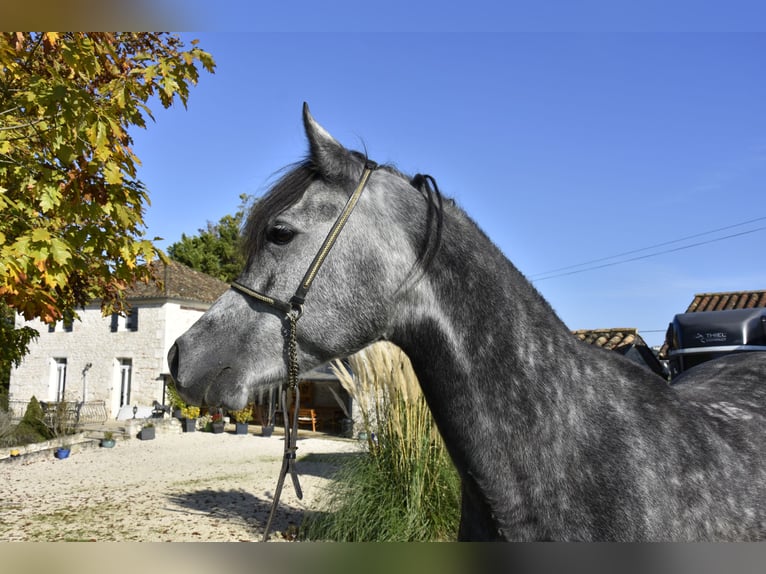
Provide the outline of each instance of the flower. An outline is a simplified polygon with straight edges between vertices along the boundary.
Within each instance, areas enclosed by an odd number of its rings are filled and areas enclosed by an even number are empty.
[[[187,405],[181,409],[183,417],[189,419],[195,419],[199,417],[200,411],[199,407]]]
[[[249,422],[252,418],[253,403],[249,403],[242,409],[230,411],[230,415],[234,418],[234,420],[238,423],[244,424]]]

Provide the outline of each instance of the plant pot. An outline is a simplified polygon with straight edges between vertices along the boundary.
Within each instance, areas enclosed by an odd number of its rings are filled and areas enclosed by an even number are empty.
[[[60,459],[64,459],[69,457],[71,450],[70,448],[69,448],[60,447],[55,449],[54,454],[55,458]]]
[[[172,417],[177,419],[182,420],[183,418],[182,414],[182,410],[180,408],[178,409],[173,409],[172,413]]]
[[[273,424],[272,426],[262,426],[261,432],[261,436],[268,437],[272,436],[274,428]]]
[[[196,419],[183,418],[185,419],[181,419],[182,427],[184,432],[194,432],[196,429]]]
[[[141,440],[151,440],[155,439],[155,427],[151,426],[152,427],[143,427],[139,433],[137,437]]]
[[[354,420],[347,418],[341,419],[341,436],[345,438],[352,438],[353,434]]]
[[[244,435],[248,434],[248,427],[249,427],[248,423],[242,423],[236,422],[235,425],[235,434],[240,435]]]
[[[117,442],[113,439],[102,439],[100,442],[100,446],[104,448],[113,448]]]
[[[220,434],[224,432],[225,428],[225,423],[221,422],[211,423],[211,431],[215,434]]]

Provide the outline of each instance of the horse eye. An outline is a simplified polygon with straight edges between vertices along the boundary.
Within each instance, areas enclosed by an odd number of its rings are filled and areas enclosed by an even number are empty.
[[[271,242],[278,245],[283,245],[288,243],[295,237],[295,231],[288,226],[277,224],[270,228],[267,233],[267,239]]]

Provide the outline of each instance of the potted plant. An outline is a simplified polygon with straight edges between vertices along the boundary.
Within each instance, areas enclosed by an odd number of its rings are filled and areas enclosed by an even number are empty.
[[[181,409],[182,418],[181,420],[184,433],[185,432],[194,432],[196,428],[196,419],[199,417],[200,411],[199,407],[186,405]]]
[[[252,417],[253,404],[250,403],[242,409],[230,411],[230,415],[235,419],[235,434],[240,435],[244,435],[248,434],[248,424]]]
[[[219,408],[216,412],[212,414],[210,425],[212,433],[218,434],[223,433],[225,428],[225,422],[223,418],[222,410]]]
[[[178,393],[173,382],[171,382],[166,386],[167,400],[171,409],[172,417],[179,419],[179,420],[183,418],[182,409],[187,406]]]
[[[151,440],[155,439],[155,428],[153,423],[149,422],[144,424],[138,434],[138,438],[141,440]]]
[[[267,393],[265,404],[258,404],[258,412],[261,425],[261,435],[267,437],[272,435],[274,428],[274,422],[276,410],[276,404],[274,400],[274,389],[269,389],[265,392]]]
[[[71,452],[71,440],[74,433],[77,420],[77,411],[76,404],[69,402],[65,398],[56,403],[48,403],[43,411],[43,421],[48,428],[49,436],[53,436],[59,445],[54,449],[54,456],[58,459],[63,459],[68,458]]]
[[[114,435],[112,431],[105,431],[103,437],[100,442],[100,446],[104,448],[112,448],[115,446],[116,442],[114,438]]]
[[[72,448],[68,445],[63,445],[58,447],[54,451],[54,457],[58,459],[65,459],[69,457]]]

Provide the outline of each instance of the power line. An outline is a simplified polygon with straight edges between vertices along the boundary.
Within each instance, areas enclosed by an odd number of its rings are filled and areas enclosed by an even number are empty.
[[[550,275],[536,279],[531,279],[533,282],[571,275],[604,268],[618,265],[624,263],[645,259],[659,255],[675,252],[749,234],[764,230],[766,226],[762,226],[757,228],[704,241],[690,244],[671,249],[603,264],[587,267],[581,269]],[[712,231],[706,233],[690,236],[684,239],[675,240],[659,244],[655,247],[674,243],[716,231]],[[746,222],[729,226],[720,229],[726,229],[765,219],[766,217],[762,217]],[[625,255],[650,249],[653,247],[648,247],[621,254]],[[592,261],[594,262],[602,261],[619,257],[620,255],[610,257]],[[560,269],[569,269],[587,264],[583,264],[566,267]],[[538,275],[547,275],[544,273]]]
[[[766,216],[763,216],[738,223],[668,241],[624,252],[609,256],[591,260],[576,264],[558,268],[531,275],[528,279],[533,281],[539,277],[546,279],[562,275],[553,275],[550,277],[543,277],[548,275],[568,270],[618,258],[669,245],[730,229],[759,221],[766,220]],[[741,234],[737,234],[712,240],[711,242],[761,230],[762,227]],[[649,256],[675,251],[686,248],[682,247],[683,248],[666,251],[656,253]],[[634,259],[629,259],[624,261],[616,262],[614,264],[636,260]],[[688,246],[690,247],[705,244],[706,242],[696,244]],[[592,269],[600,268],[603,266],[597,266]],[[591,270],[590,268],[582,270],[583,271]]]

